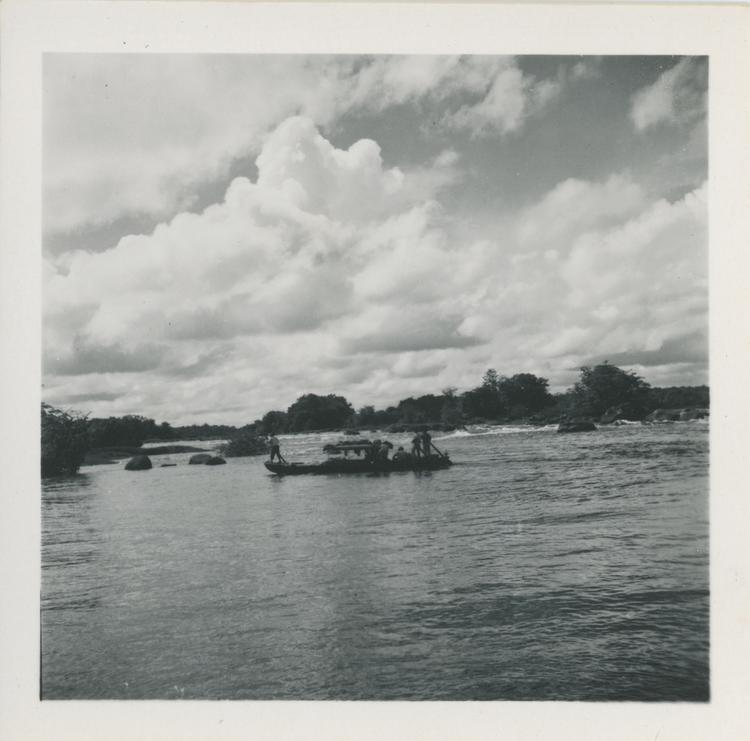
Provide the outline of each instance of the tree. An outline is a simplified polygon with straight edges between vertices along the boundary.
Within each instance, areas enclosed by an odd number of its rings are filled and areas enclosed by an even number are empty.
[[[367,426],[376,423],[376,412],[373,405],[367,405],[360,408],[357,412],[355,420],[356,425]]]
[[[482,377],[482,387],[489,389],[493,391],[498,391],[501,378],[498,373],[494,368],[489,368]]]
[[[86,416],[73,415],[43,403],[41,409],[41,477],[76,474],[83,462],[88,446],[88,429]]]
[[[259,426],[260,431],[264,434],[272,434],[286,432],[288,428],[288,417],[287,413],[283,411],[274,410],[266,413],[260,421]]]
[[[647,408],[650,385],[633,372],[623,370],[606,362],[592,367],[582,367],[580,379],[573,387],[574,409],[576,413],[599,417],[608,409],[614,407],[621,408],[625,416],[638,420],[644,416]]]
[[[222,425],[209,425],[204,423],[200,425],[191,425],[181,426],[173,428],[176,439],[189,440],[228,439],[237,432],[236,426]]]
[[[353,417],[354,411],[352,406],[344,397],[331,394],[326,396],[319,396],[315,394],[307,394],[300,397],[287,409],[288,429],[293,432],[310,430],[333,429],[347,426]]]
[[[501,377],[495,369],[489,368],[482,377],[481,385],[462,394],[462,401],[463,411],[466,416],[487,419],[496,419],[506,414],[506,407],[500,393]]]
[[[482,385],[466,392],[462,395],[463,411],[470,418],[495,419],[503,415],[504,409],[499,394],[486,386]]]
[[[708,386],[703,385],[695,387],[676,387],[652,388],[648,394],[649,402],[650,409],[663,408],[671,409],[688,407],[707,408],[710,406],[710,395]]]
[[[443,402],[440,419],[443,424],[453,426],[457,426],[461,424],[463,420],[463,406],[462,399],[457,396],[457,387],[448,387],[442,390],[443,398]]]
[[[88,422],[91,447],[140,447],[146,439],[158,437],[159,431],[154,420],[137,415],[126,415],[122,417],[96,418]]]
[[[502,378],[499,382],[498,390],[506,408],[510,410],[512,416],[525,416],[541,410],[551,405],[554,401],[548,391],[548,380],[529,373],[521,373],[508,378]]]
[[[156,435],[159,439],[168,440],[173,440],[177,438],[175,431],[168,422],[162,422],[158,427],[157,435]]]
[[[407,424],[434,422],[440,419],[445,397],[431,394],[427,394],[416,398],[410,397],[401,401],[397,406],[399,417],[399,422]]]

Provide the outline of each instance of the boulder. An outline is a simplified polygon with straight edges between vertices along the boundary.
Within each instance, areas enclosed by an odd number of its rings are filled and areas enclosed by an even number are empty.
[[[597,428],[593,422],[586,420],[566,420],[560,422],[557,429],[557,433],[565,433],[580,432],[595,431]]]
[[[226,463],[225,459],[219,456],[214,456],[209,458],[205,463],[205,465],[213,466],[217,465],[221,465]]]
[[[703,419],[709,416],[709,409],[693,408],[689,408],[681,411],[679,417],[680,421],[687,421],[697,419]]]
[[[125,470],[147,470],[152,468],[152,463],[149,457],[145,455],[136,455],[129,460],[125,466]]]
[[[684,410],[682,409],[669,409],[662,408],[653,410],[646,418],[646,421],[654,422],[673,421],[680,421],[680,416]]]
[[[211,454],[207,453],[199,453],[191,456],[189,460],[189,464],[206,464],[212,458]]]
[[[623,413],[622,409],[619,407],[609,407],[605,412],[600,418],[600,422],[604,424],[610,424],[620,419]]]

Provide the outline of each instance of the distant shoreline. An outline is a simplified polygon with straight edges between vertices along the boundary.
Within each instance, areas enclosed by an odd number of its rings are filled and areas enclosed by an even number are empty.
[[[408,434],[425,429],[447,433],[464,430],[471,426],[479,426],[494,427],[511,426],[536,428],[556,425],[557,421],[531,421],[526,419],[514,420],[479,420],[460,425],[451,425],[435,422],[390,425],[383,428],[373,428],[367,427],[343,429],[338,427],[279,433],[278,437],[293,437],[304,435],[324,434],[357,435],[365,433],[392,434]],[[210,448],[189,445],[166,444],[150,447],[117,446],[89,449],[82,465],[87,466],[114,464],[136,455],[157,456],[175,454],[210,452]],[[658,415],[653,419],[629,423],[646,425],[670,423],[682,421],[686,422],[709,417],[708,413],[698,416],[685,415],[681,420],[677,412],[687,412],[693,410],[671,410],[676,414],[668,415]],[[597,425],[607,427],[628,424],[618,420],[608,423],[598,421]],[[227,438],[205,438],[200,442],[222,441]],[[148,445],[162,441],[150,439],[143,445]]]
[[[133,456],[147,454],[151,456],[198,452],[208,452],[209,449],[186,445],[166,445],[150,448],[122,446],[89,449],[81,465],[86,466],[118,463],[122,460]]]

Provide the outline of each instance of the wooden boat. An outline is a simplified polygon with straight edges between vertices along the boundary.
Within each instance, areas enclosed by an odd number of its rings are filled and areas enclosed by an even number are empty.
[[[442,457],[435,455],[424,458],[413,458],[409,460],[391,460],[371,461],[360,459],[344,458],[332,459],[319,463],[282,463],[266,461],[264,465],[271,472],[280,475],[319,474],[378,473],[383,473],[403,471],[427,471],[443,469],[450,467],[452,462],[447,455]]]
[[[386,473],[404,471],[428,471],[444,469],[453,465],[448,455],[435,449],[437,453],[419,457],[408,454],[393,458],[368,459],[367,452],[372,448],[372,442],[359,440],[355,443],[347,441],[326,445],[323,450],[329,454],[329,459],[319,463],[281,462],[264,461],[264,465],[270,471],[278,475],[323,474],[349,474]],[[384,442],[380,446],[387,448],[393,447],[390,443]],[[347,457],[352,451],[357,457]]]

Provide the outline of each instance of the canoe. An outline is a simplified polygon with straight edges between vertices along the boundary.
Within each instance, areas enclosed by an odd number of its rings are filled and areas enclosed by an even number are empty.
[[[335,458],[319,463],[280,463],[267,461],[263,463],[269,471],[278,475],[327,474],[349,474],[386,473],[404,471],[429,471],[449,468],[452,464],[447,455],[441,456],[434,455],[427,458],[411,458],[400,460],[385,460],[371,461],[359,459]]]

